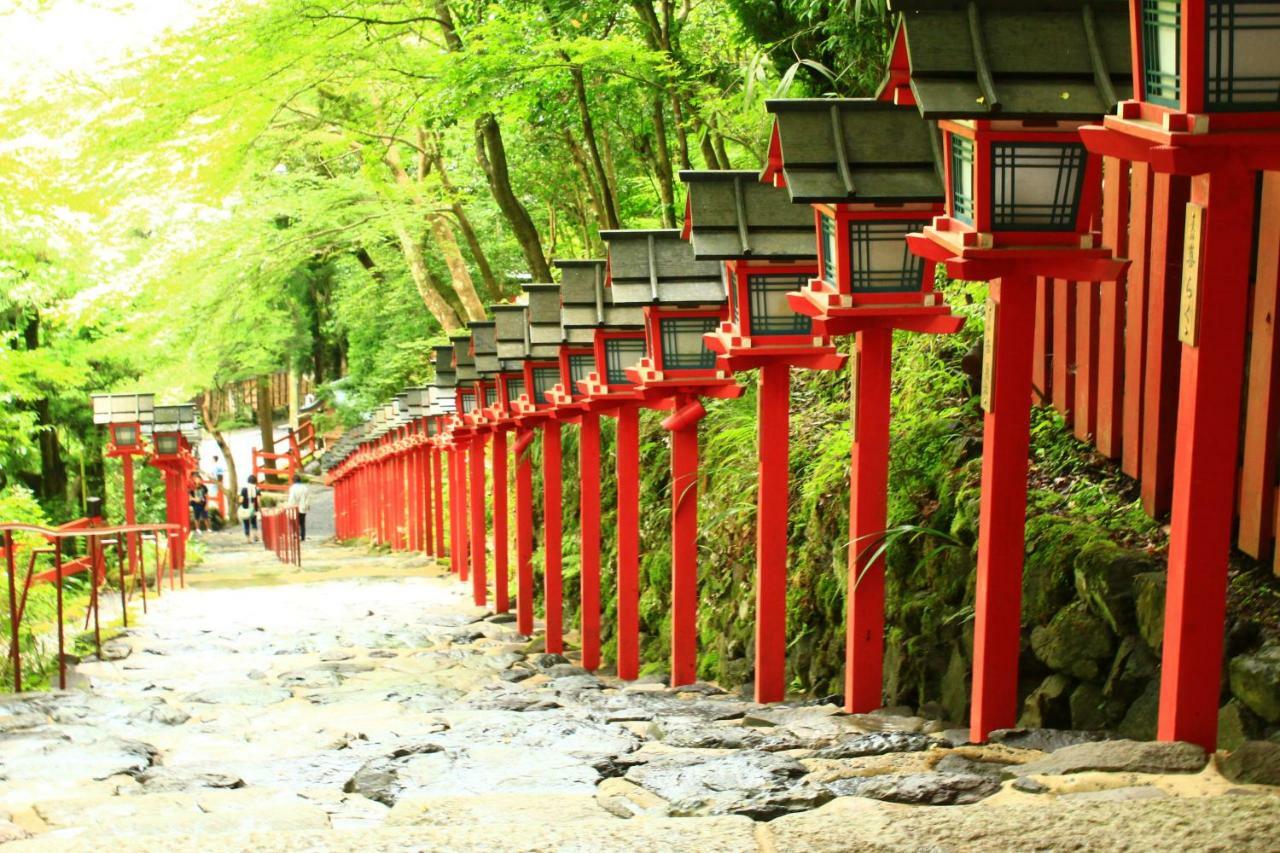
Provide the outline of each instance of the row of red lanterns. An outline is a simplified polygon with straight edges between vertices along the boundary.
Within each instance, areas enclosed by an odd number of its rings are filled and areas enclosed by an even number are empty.
[[[988,281],[983,378],[984,433],[971,729],[976,741],[1015,722],[1036,279],[1116,282],[1127,267],[1101,240],[1102,153],[1197,175],[1195,240],[1180,422],[1192,439],[1178,450],[1160,735],[1213,746],[1233,465],[1239,382],[1204,382],[1206,368],[1239,373],[1243,315],[1225,316],[1248,289],[1247,256],[1232,218],[1253,210],[1243,177],[1277,165],[1276,114],[1256,97],[1225,106],[1208,96],[1197,42],[1228,25],[1207,18],[1205,2],[1056,0],[1027,10],[1002,2],[937,3],[893,2],[900,15],[888,76],[876,99],[770,101],[775,123],[763,172],[682,172],[689,198],[683,230],[603,232],[608,260],[558,262],[563,282],[529,285],[520,304],[494,306],[494,321],[472,324],[472,337],[437,349],[435,389],[416,389],[330,458],[339,495],[339,532],[443,553],[442,475],[449,471],[449,553],[455,572],[472,580],[477,605],[487,603],[485,489],[493,492],[497,608],[507,608],[507,433],[514,434],[517,606],[520,631],[532,631],[532,509],[528,448],[535,430],[543,434],[546,648],[562,649],[560,433],[564,422],[580,427],[583,665],[599,666],[599,417],[617,418],[618,674],[632,679],[638,671],[638,411],[661,408],[671,437],[672,531],[672,683],[696,678],[698,422],[705,413],[701,399],[740,396],[735,373],[759,368],[759,460],[755,690],[758,701],[781,700],[785,684],[789,370],[836,369],[848,359],[832,345],[833,336],[856,334],[851,372],[854,401],[846,677],[847,710],[864,712],[881,704],[884,633],[884,569],[878,542],[885,528],[892,332],[951,333],[963,325],[934,286],[937,265],[953,278]],[[1280,81],[1244,23],[1228,33],[1245,81],[1257,80],[1258,67]],[[1222,301],[1198,299],[1198,278],[1207,264],[1227,274]],[[409,518],[408,541],[384,522]],[[1206,620],[1186,600],[1206,595]],[[491,487],[485,486],[485,448],[491,445]],[[1227,187],[1208,202],[1211,180]]]

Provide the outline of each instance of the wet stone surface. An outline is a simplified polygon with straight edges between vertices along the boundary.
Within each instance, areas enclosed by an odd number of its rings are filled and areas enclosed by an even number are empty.
[[[546,654],[540,642],[516,635],[509,614],[490,614],[469,605],[469,589],[418,557],[379,557],[309,542],[304,572],[284,578],[256,553],[214,552],[207,566],[192,573],[192,589],[151,602],[151,612],[113,646],[127,657],[84,660],[74,670],[90,689],[0,698],[0,839],[35,849],[78,849],[86,838],[109,837],[116,850],[147,849],[567,849],[790,849],[862,849],[860,837],[825,829],[851,820],[873,828],[913,807],[958,817],[971,844],[1017,841],[1016,835],[985,834],[967,811],[1018,808],[1044,803],[1124,816],[1126,833],[1140,832],[1142,802],[1231,795],[1250,821],[1280,820],[1280,795],[1245,779],[1270,777],[1270,751],[1228,780],[1192,746],[1146,745],[1076,732],[1010,731],[996,745],[968,745],[955,725],[901,708],[853,716],[824,701],[762,707],[707,683],[671,689],[651,678],[630,684],[582,670],[575,655]]]

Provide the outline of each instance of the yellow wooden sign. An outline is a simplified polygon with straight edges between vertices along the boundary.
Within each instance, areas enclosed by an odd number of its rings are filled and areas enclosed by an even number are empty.
[[[997,342],[996,330],[997,306],[996,301],[988,295],[985,312],[981,399],[981,405],[984,411],[989,413],[994,411],[994,378],[995,366],[994,361]]]
[[[1183,251],[1182,278],[1180,293],[1179,326],[1178,334],[1180,342],[1193,347],[1198,346],[1199,324],[1199,292],[1201,275],[1200,266],[1203,226],[1203,207],[1194,203],[1188,203],[1186,209]]]

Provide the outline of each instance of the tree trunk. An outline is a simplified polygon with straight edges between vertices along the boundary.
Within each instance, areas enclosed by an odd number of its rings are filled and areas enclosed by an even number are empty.
[[[493,114],[485,114],[476,120],[475,131],[476,154],[478,162],[484,172],[495,200],[510,225],[529,267],[529,271],[535,282],[548,282],[552,280],[549,266],[543,252],[539,234],[526,209],[516,196],[511,185],[505,149],[499,124]]]
[[[575,65],[570,68],[575,95],[575,100],[583,128],[584,138],[599,187],[609,229],[619,229],[619,216],[613,191],[602,159],[591,116],[581,67]]]
[[[479,271],[489,299],[496,300],[503,296],[502,288],[495,275],[474,228],[448,175],[444,160],[441,154],[438,135],[434,135],[430,149],[433,162],[439,176],[442,188],[447,195],[453,213]],[[419,128],[419,141],[425,145],[425,131]]]
[[[217,427],[218,420],[213,393],[222,393],[222,388],[204,391],[198,400],[203,423],[219,448],[226,463],[227,477],[227,484],[219,484],[220,489],[225,488],[227,496],[226,506],[229,518],[224,520],[229,524],[233,523],[239,492],[238,476],[235,460],[222,432]]]
[[[688,131],[684,115],[684,110],[681,98],[676,94],[671,94],[671,103],[675,125],[681,169],[686,170],[692,169],[688,137]]]
[[[274,453],[274,431],[271,392],[271,375],[259,375],[256,379],[256,411],[257,421],[260,433],[261,449],[264,453]],[[274,463],[269,463],[266,467],[274,467]]]
[[[661,211],[664,227],[671,228],[676,227],[675,212],[675,199],[673,181],[674,176],[667,136],[664,108],[664,100],[660,92],[654,91],[651,101],[655,140],[655,169],[661,204]]]
[[[450,273],[450,281],[468,319],[472,321],[480,321],[486,318],[485,308],[477,293],[469,270],[453,229],[445,216],[437,214],[427,217],[433,237],[443,256]]]
[[[449,305],[438,291],[427,265],[419,244],[402,223],[396,221],[394,227],[402,253],[421,298],[428,311],[440,324],[446,334],[452,334],[462,329],[462,324],[455,311]]]
[[[709,130],[707,132],[700,135],[700,149],[705,162],[708,169],[715,170],[722,168],[719,162],[718,156],[712,143]]]
[[[65,500],[68,479],[66,467],[60,452],[60,444],[51,412],[50,402],[46,397],[31,402],[36,418],[38,431],[37,436],[41,460],[41,471],[36,492],[42,500]],[[23,338],[26,350],[33,351],[39,348],[40,316],[39,311],[33,308],[27,317],[23,331]]]
[[[724,137],[712,130],[710,134],[722,169],[730,169],[732,168],[725,144]]]
[[[562,132],[572,160],[581,182],[589,194],[592,210],[599,229],[607,230],[609,226],[603,211],[603,204],[596,183],[592,179],[586,161],[585,155],[570,131],[566,128]],[[595,242],[588,240],[589,244]]]

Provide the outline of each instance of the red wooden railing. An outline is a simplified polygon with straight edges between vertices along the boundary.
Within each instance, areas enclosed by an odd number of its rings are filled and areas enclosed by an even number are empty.
[[[160,593],[165,572],[173,589],[175,567],[185,587],[184,569],[175,539],[184,535],[180,525],[168,524],[101,526],[101,519],[80,519],[56,528],[22,524],[0,524],[0,554],[7,573],[10,647],[14,693],[22,690],[22,670],[20,632],[30,592],[35,583],[53,582],[56,592],[59,687],[66,688],[65,623],[63,581],[67,576],[89,571],[91,598],[85,626],[92,619],[97,650],[101,654],[101,633],[99,613],[99,588],[107,578],[108,560],[113,550],[118,571],[123,625],[128,626],[129,575],[128,544],[130,540],[154,542],[155,588]],[[64,561],[64,542],[69,539],[84,539],[86,556]],[[31,533],[44,538],[49,545],[34,547],[15,542],[14,533]],[[147,600],[146,561],[138,560],[139,588],[145,613]],[[40,556],[52,557],[53,569],[39,573],[35,571]],[[20,550],[27,556],[25,575],[19,581]]]
[[[1104,243],[1118,255],[1133,260],[1126,280],[1099,284],[1042,280],[1038,289],[1035,358],[1036,402],[1055,406],[1079,438],[1094,444],[1102,454],[1118,461],[1123,471],[1140,482],[1143,507],[1154,517],[1164,516],[1170,509],[1181,352],[1177,332],[1183,223],[1180,218],[1189,194],[1188,178],[1154,174],[1148,165],[1109,157],[1105,161],[1104,199],[1100,219]],[[1274,321],[1280,297],[1280,175],[1264,172],[1250,299],[1250,336],[1242,369],[1246,381],[1237,493],[1237,548],[1256,559],[1276,559],[1280,478],[1277,455],[1280,438],[1280,355]]]
[[[283,507],[276,509],[264,510],[261,515],[261,524],[262,540],[266,549],[274,552],[279,560],[284,563],[301,566],[301,544],[298,512],[296,507]]]

